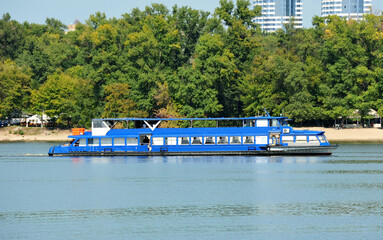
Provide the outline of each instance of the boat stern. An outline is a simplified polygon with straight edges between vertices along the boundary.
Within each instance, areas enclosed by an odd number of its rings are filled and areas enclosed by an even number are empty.
[[[48,154],[49,156],[53,156],[54,155],[54,151],[56,146],[54,146],[50,148]]]

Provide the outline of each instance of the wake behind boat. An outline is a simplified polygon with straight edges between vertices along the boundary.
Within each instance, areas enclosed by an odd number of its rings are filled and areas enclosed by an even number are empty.
[[[118,118],[96,119],[92,120],[92,131],[85,131],[85,129],[74,129],[73,134],[68,137],[72,139],[70,144],[51,147],[49,151],[49,156],[116,156],[120,155],[129,156],[178,156],[185,155],[189,156],[202,155],[330,155],[337,145],[331,145],[327,140],[323,131],[295,130],[287,124],[287,117],[272,117],[268,115],[260,117],[228,118],[169,118],[165,119],[155,118]],[[167,127],[161,128],[161,124],[170,121],[185,121],[189,123],[188,127],[171,128]],[[198,121],[216,121],[216,127],[192,127]],[[117,125],[126,127],[117,130]]]

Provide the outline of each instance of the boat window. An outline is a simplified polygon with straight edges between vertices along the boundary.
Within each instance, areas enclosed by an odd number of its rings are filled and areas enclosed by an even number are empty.
[[[99,146],[99,138],[89,138],[88,141],[88,146]]]
[[[135,138],[126,138],[126,145],[129,146],[137,146],[138,144],[138,139],[137,137]]]
[[[77,146],[79,146],[79,140],[78,138],[76,142],[76,139],[73,139],[70,143],[69,145],[72,145],[76,147]]]
[[[151,135],[141,134],[140,137],[140,145],[149,145],[151,142]]]
[[[125,139],[123,138],[114,138],[114,146],[124,146],[125,144]]]
[[[176,137],[166,137],[165,140],[165,145],[177,145]]]
[[[178,140],[178,144],[181,145],[189,145],[189,137],[179,137]]]
[[[103,122],[105,121],[99,120],[93,120],[92,122],[93,128],[108,128],[108,126]]]
[[[257,123],[257,127],[268,127],[268,120],[266,119],[259,119],[255,122]]]
[[[312,143],[319,143],[319,141],[317,137],[318,136],[309,136],[309,142]]]
[[[299,143],[306,143],[307,141],[307,136],[296,136],[296,142]]]
[[[164,137],[153,137],[153,145],[164,145],[163,138]]]
[[[271,126],[274,127],[279,127],[279,123],[277,119],[272,119],[271,122]]]
[[[204,138],[205,140],[204,144],[206,145],[210,145],[215,144],[215,137],[206,137]]]
[[[79,139],[79,146],[86,146],[86,139]]]
[[[228,144],[228,137],[224,136],[219,136],[221,137],[217,137],[217,141],[218,139],[217,143],[220,144]]]
[[[282,136],[282,142],[285,143],[293,143],[294,141],[294,136]]]
[[[246,120],[245,123],[245,127],[254,127],[255,125],[255,120]]]
[[[285,119],[281,119],[281,125],[284,126],[288,126],[288,125]]]
[[[243,139],[243,143],[246,144],[253,144],[254,142],[254,137],[252,136],[244,136]]]
[[[192,137],[192,143],[190,144],[195,145],[201,145],[202,143],[202,137]]]
[[[256,144],[267,144],[268,138],[268,136],[256,136]]]
[[[241,140],[240,136],[231,136],[230,139],[230,144],[241,144]]]
[[[112,138],[101,138],[101,146],[111,146],[112,144]]]
[[[320,142],[322,143],[326,143],[327,141],[327,140],[324,135],[319,135],[318,137]]]

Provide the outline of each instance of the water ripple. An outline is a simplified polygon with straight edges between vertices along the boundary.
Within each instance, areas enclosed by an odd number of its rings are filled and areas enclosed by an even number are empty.
[[[172,216],[183,217],[197,216],[200,217],[229,217],[252,216],[297,216],[304,215],[327,216],[345,216],[349,215],[354,216],[383,216],[383,202],[329,202],[327,203],[290,203],[262,204],[254,206],[246,205],[224,205],[202,206],[152,207],[121,208],[109,209],[95,209],[73,210],[59,210],[49,211],[27,212],[6,212],[0,213],[0,220],[6,220],[27,221],[37,219],[48,219],[53,221],[68,218],[84,218],[111,217],[115,218],[138,217],[151,217],[155,216],[174,217]]]

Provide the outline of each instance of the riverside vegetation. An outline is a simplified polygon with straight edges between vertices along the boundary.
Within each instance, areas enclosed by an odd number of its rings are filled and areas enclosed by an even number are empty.
[[[42,108],[48,116],[58,117],[58,123],[89,127],[92,117],[207,117],[252,116],[262,113],[264,107],[273,115],[284,114],[297,122],[309,124],[313,120],[330,123],[335,119],[349,116],[357,109],[360,116],[365,117],[371,107],[383,116],[383,15],[366,15],[364,21],[345,20],[333,15],[327,18],[313,17],[313,28],[295,29],[290,25],[274,33],[264,33],[251,20],[261,12],[259,8],[253,8],[248,0],[239,0],[235,3],[228,0],[222,0],[213,14],[185,7],[174,6],[171,10],[160,4],[153,4],[142,10],[134,9],[118,18],[107,18],[104,13],[97,12],[84,23],[77,23],[75,31],[65,33],[66,26],[57,19],[47,18],[45,24],[12,21],[8,13],[4,14],[0,22],[0,119],[15,117],[22,112],[41,113]]]

